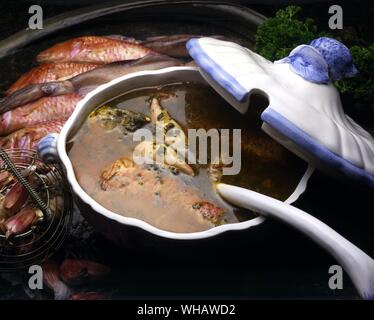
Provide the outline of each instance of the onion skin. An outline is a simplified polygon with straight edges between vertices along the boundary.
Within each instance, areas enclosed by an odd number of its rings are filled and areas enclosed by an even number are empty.
[[[31,226],[36,216],[36,214],[35,210],[29,207],[26,207],[20,211],[15,215],[11,217],[4,223],[6,230],[6,234],[5,234],[7,238],[14,235],[21,234],[27,231]]]
[[[26,189],[18,182],[17,182],[8,192],[5,196],[3,204],[4,209],[5,209],[11,213],[15,213],[15,212],[19,211],[26,202],[28,198],[28,193]]]

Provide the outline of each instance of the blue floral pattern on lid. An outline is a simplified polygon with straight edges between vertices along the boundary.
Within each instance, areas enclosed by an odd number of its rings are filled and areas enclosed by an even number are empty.
[[[334,81],[342,79],[346,77],[352,77],[356,75],[358,71],[353,63],[352,56],[349,49],[342,43],[335,39],[323,37],[312,40],[309,44],[321,53],[324,59],[327,63],[329,67],[330,79]]]
[[[259,92],[267,96],[270,105],[262,114],[262,119],[267,126],[280,133],[278,141],[297,154],[304,154],[306,160],[314,163],[322,169],[327,168],[333,174],[340,173],[374,187],[374,138],[358,124],[344,113],[339,94],[332,81],[355,75],[357,71],[348,48],[336,40],[328,38],[320,38],[313,41],[308,45],[301,45],[292,50],[289,56],[273,63],[250,50],[234,43],[210,38],[191,39],[187,44],[188,51],[202,71],[202,75],[213,88],[238,110],[243,113],[248,109],[248,99],[253,92]],[[281,134],[287,139],[282,141]],[[289,145],[285,141],[292,141]]]
[[[282,59],[274,62],[275,63],[289,63],[292,71],[299,75],[306,80],[311,82],[318,83],[329,83],[329,70],[328,65],[323,57],[316,49],[311,46],[305,45],[300,45],[291,51],[288,57]]]

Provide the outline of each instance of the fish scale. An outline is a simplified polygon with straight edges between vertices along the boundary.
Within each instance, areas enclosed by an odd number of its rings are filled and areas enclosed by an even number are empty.
[[[50,121],[66,119],[71,115],[74,110],[76,105],[82,96],[75,93],[52,97],[45,97],[38,100],[2,114],[0,117],[0,135],[3,136],[11,133],[17,130]]]
[[[50,133],[59,133],[65,123],[66,119],[64,120],[60,120],[43,123],[33,126],[26,128],[20,129],[5,137],[0,138],[0,146],[6,149],[35,149],[36,145],[41,138]]]
[[[68,79],[73,77],[77,75],[91,70],[99,66],[99,64],[91,63],[64,62],[58,63],[44,63],[32,69],[24,74],[14,83],[11,86],[6,92],[6,96],[28,85],[38,83],[44,83],[52,81],[59,81]]]
[[[167,56],[150,54],[142,58],[129,61],[123,61],[116,63],[107,64],[76,76],[68,80],[51,82],[46,83],[32,84],[15,92],[10,95],[0,99],[0,114],[31,102],[46,96],[56,96],[74,92],[77,93],[86,94],[91,91],[99,85],[110,81],[123,75],[138,71],[147,70],[156,70],[173,66],[182,65],[185,63]]]
[[[105,37],[90,36],[86,37],[81,37],[69,40],[55,45],[38,54],[37,58],[38,62],[61,62],[65,61],[76,62],[105,63],[109,63],[119,61],[137,59],[145,56],[150,53],[156,54],[152,50],[133,42]]]

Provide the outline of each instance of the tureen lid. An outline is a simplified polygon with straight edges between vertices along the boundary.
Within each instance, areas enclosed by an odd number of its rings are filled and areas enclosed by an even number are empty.
[[[263,122],[262,129],[284,146],[311,164],[330,174],[350,177],[374,187],[374,138],[353,120],[344,113],[339,94],[331,80],[354,76],[357,72],[348,49],[335,39],[321,38],[314,40],[308,45],[302,45],[294,49],[288,57],[274,63],[251,51],[235,43],[209,38],[191,39],[187,44],[188,51],[198,66],[202,75],[213,88],[241,113],[245,113],[249,105],[249,98],[252,93],[261,93],[269,99],[269,105],[261,115]]]

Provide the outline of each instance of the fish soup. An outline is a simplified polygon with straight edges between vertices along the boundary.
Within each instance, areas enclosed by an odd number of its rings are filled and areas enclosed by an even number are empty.
[[[206,230],[220,224],[234,223],[254,218],[255,214],[247,210],[234,208],[219,197],[215,190],[215,183],[219,181],[251,189],[284,201],[293,192],[306,169],[306,164],[261,131],[260,103],[253,102],[246,115],[241,115],[207,85],[188,83],[178,83],[159,87],[139,89],[125,94],[109,102],[93,111],[69,143],[69,154],[78,182],[85,192],[104,207],[118,214],[143,220],[160,229],[176,232],[194,232]],[[162,145],[149,141],[139,143],[133,140],[135,130],[141,128],[154,132],[160,123],[167,129],[187,131],[187,129],[241,129],[241,169],[237,175],[222,175],[220,165],[211,165],[212,159],[204,164],[187,164],[168,144],[167,137]],[[164,154],[165,164],[155,162],[141,165],[134,162],[133,155],[140,149],[144,154],[149,154],[153,161],[154,154],[161,150]],[[167,160],[174,157],[180,160],[170,165]],[[173,135],[173,141],[179,138]]]

